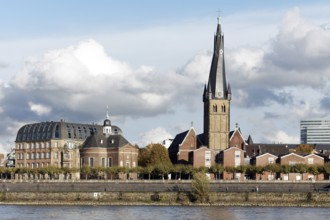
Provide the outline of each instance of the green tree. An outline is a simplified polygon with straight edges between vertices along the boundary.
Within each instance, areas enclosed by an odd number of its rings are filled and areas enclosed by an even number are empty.
[[[233,179],[235,179],[235,174],[236,168],[231,166],[226,166],[224,169],[226,172],[233,175],[232,178]]]
[[[171,163],[167,149],[162,145],[160,144],[154,144],[151,146],[150,153],[150,160],[149,160],[151,165],[164,164],[171,164]]]
[[[308,173],[313,174],[316,178],[316,180],[320,172],[320,168],[318,166],[314,165],[310,166],[308,168]]]
[[[149,165],[154,165],[166,163],[164,164],[171,164],[167,149],[162,145],[160,144],[150,144],[146,146],[146,147],[139,150],[139,155],[138,162],[139,166],[141,166],[145,167]]]
[[[224,169],[222,165],[220,164],[216,164],[212,166],[210,170],[211,170],[212,173],[216,174],[216,179],[218,179],[219,181],[221,174],[222,172],[223,174]]]
[[[276,164],[269,164],[264,167],[264,171],[270,172],[272,176],[275,176],[273,175],[280,171],[280,167]]]
[[[194,176],[192,183],[192,189],[194,200],[202,203],[210,201],[209,200],[209,193],[210,189],[209,184],[209,180],[207,176],[205,174],[201,173],[196,173]]]
[[[143,172],[144,174],[148,174],[148,178],[150,181],[151,177],[151,173],[153,172],[154,168],[154,166],[150,165],[147,166],[143,168]]]
[[[168,164],[164,163],[164,164],[159,163],[157,164],[156,164],[153,171],[155,175],[161,176],[161,177],[164,181],[164,176],[169,174],[171,170],[171,166],[167,163]]]
[[[85,177],[86,181],[92,172],[91,167],[87,165],[85,167],[84,165],[81,169],[81,172],[84,176],[85,174]]]
[[[138,160],[138,165],[144,167],[146,167],[150,162],[150,151],[151,153],[150,147],[147,146],[146,148],[141,148],[139,149]]]
[[[258,173],[259,176],[259,180],[263,179],[262,178],[262,176],[264,172],[264,167],[260,166],[255,166],[255,168],[254,166],[255,170],[256,177]]]

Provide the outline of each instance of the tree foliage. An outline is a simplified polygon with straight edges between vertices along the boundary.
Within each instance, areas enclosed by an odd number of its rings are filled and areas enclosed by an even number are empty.
[[[304,153],[309,154],[313,152],[313,146],[309,144],[301,144],[296,148],[296,152],[299,153]]]
[[[167,149],[162,145],[160,144],[151,144],[147,146],[146,147],[139,150],[139,155],[138,162],[139,166],[143,166],[144,167],[150,165],[155,166],[159,164],[162,164],[171,165],[171,162],[168,153]]]
[[[204,174],[199,172],[194,175],[194,178],[192,182],[192,187],[194,200],[202,203],[210,201],[209,200],[209,192],[210,190],[209,181],[208,177]]]

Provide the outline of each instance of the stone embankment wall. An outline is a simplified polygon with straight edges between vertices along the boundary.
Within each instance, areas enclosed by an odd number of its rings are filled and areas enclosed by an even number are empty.
[[[28,204],[89,205],[195,205],[199,203],[192,203],[191,181],[83,181],[78,182],[0,182],[0,204]],[[297,183],[281,182],[227,182],[215,181],[210,183],[209,202],[200,205],[239,206],[323,206],[330,207],[330,182],[301,182]]]
[[[12,182],[8,181],[0,182],[0,191],[5,192],[167,192],[190,191],[192,190],[191,185],[191,181],[113,181],[96,181],[89,180],[85,181],[27,181],[29,182],[16,181]],[[319,192],[330,191],[330,181],[310,182],[312,181],[300,182],[267,181],[266,182],[254,181],[248,181],[244,182],[234,181],[230,182],[226,181],[210,181],[210,191],[215,192],[293,192]]]

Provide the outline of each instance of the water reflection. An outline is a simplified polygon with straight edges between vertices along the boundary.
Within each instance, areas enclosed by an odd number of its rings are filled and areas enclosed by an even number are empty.
[[[233,220],[250,219],[254,220],[259,219],[288,219],[292,220],[315,219],[321,220],[324,219],[328,219],[329,209],[325,208],[301,208],[279,207],[194,207],[172,206],[17,206],[10,205],[6,206],[0,206],[0,218],[5,220],[10,219],[39,219],[64,220],[68,219],[72,220],[93,219],[119,219],[132,220],[130,219],[147,220],[163,220],[167,219],[174,220],[179,220],[184,219],[191,220],[208,219],[212,220],[227,219]]]

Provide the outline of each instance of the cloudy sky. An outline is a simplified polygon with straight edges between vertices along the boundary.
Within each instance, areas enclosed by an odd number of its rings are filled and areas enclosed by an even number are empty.
[[[299,121],[306,118],[329,118],[330,102],[330,3],[326,1],[258,1],[172,0],[160,1],[144,0],[136,1],[94,0],[47,1],[37,0],[0,0],[0,147],[0,151],[7,152],[13,147],[17,131],[22,124],[46,121],[56,121],[62,119],[72,122],[93,123],[103,123],[108,105],[112,123],[122,128],[126,139],[141,146],[168,138],[189,128],[192,122],[197,132],[202,132],[203,105],[202,100],[203,87],[208,78],[213,46],[213,35],[216,30],[217,17],[220,12],[225,39],[225,51],[227,78],[231,85],[233,96],[231,104],[231,129],[238,123],[245,137],[250,134],[255,142],[278,143],[299,143]]]

